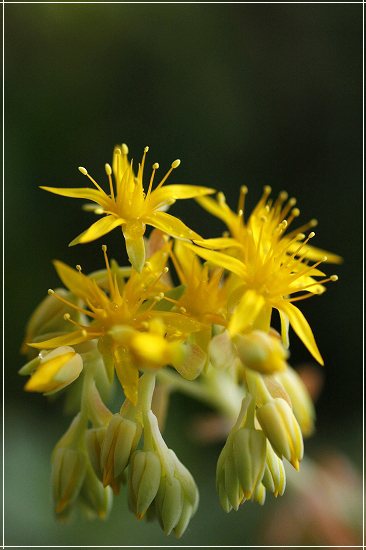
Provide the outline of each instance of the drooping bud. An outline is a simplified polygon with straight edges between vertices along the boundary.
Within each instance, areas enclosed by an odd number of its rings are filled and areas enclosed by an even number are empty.
[[[285,457],[298,471],[300,462],[303,456],[303,441],[300,427],[288,403],[283,398],[275,398],[268,402],[257,410],[256,415],[259,422],[264,432],[276,453],[281,457]]]
[[[34,373],[27,382],[25,386],[26,391],[46,392],[47,393],[58,391],[71,383],[79,376],[83,368],[83,361],[80,355],[76,353],[74,349],[68,346],[63,346],[53,350],[42,357],[41,358]]]
[[[119,489],[120,477],[128,464],[131,456],[138,444],[141,437],[142,429],[140,424],[131,420],[126,419],[119,413],[113,415],[108,425],[102,447],[100,460],[101,468],[103,471],[103,486],[111,485],[116,495],[119,495]]]
[[[238,336],[236,343],[238,354],[244,366],[251,369],[259,372],[263,374],[270,374],[285,370],[287,365],[286,360],[289,354],[282,344],[279,338],[260,330],[256,330],[242,336]]]

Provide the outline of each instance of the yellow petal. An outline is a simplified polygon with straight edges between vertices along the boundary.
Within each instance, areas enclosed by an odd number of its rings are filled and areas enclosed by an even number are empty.
[[[265,305],[265,300],[262,295],[258,294],[255,290],[247,289],[244,293],[237,307],[230,320],[228,329],[231,337],[232,336],[251,325],[259,314]]]
[[[69,243],[69,247],[79,243],[84,243],[89,242],[95,240],[111,231],[118,226],[124,224],[125,220],[121,218],[116,218],[110,215],[108,215],[98,220],[98,221],[93,224],[85,231]]]
[[[144,222],[157,228],[168,234],[174,237],[192,240],[195,239],[202,239],[199,235],[190,229],[181,221],[177,218],[164,212],[155,212],[152,214],[150,214],[143,217]]]
[[[77,296],[81,298],[85,302],[94,300],[94,295],[90,292],[88,288],[88,283],[84,280],[88,278],[78,271],[72,268],[66,264],[58,260],[54,260],[53,264],[61,280],[68,289]]]
[[[180,313],[164,311],[156,311],[156,316],[162,319],[166,327],[167,335],[173,335],[177,333],[185,334],[189,334],[193,332],[197,332],[202,330],[207,329],[207,326],[199,322],[192,318],[185,316]],[[150,314],[154,315],[154,310],[151,310]]]
[[[315,341],[311,328],[305,317],[299,309],[289,302],[284,300],[273,305],[274,307],[283,312],[288,316],[291,326],[315,359],[322,365],[324,365],[324,363]]]
[[[226,254],[220,252],[209,250],[188,243],[184,245],[193,250],[197,254],[203,258],[211,262],[215,265],[222,267],[234,273],[240,277],[244,278],[246,271],[245,265],[241,261]]]
[[[91,335],[87,334],[86,336],[84,330],[79,330],[57,337],[41,342],[32,343],[28,343],[28,346],[39,349],[50,349],[55,348],[61,346],[72,346],[85,341],[90,340],[95,338],[96,336],[92,334]]]
[[[74,198],[79,198],[86,199],[90,200],[99,205],[103,208],[108,210],[110,205],[111,201],[106,193],[99,191],[95,189],[85,188],[57,188],[42,186],[40,188],[58,195]]]
[[[325,257],[327,257],[327,263],[333,263],[340,264],[343,262],[343,258],[338,255],[324,250],[307,244],[301,248],[301,254],[304,254],[306,258],[313,261],[317,261],[321,260]],[[298,248],[298,243],[294,243],[288,250],[292,253]]]
[[[150,200],[152,204],[159,204],[170,199],[186,199],[198,197],[204,195],[215,193],[215,190],[210,188],[200,186],[186,185],[182,185],[177,184],[171,185],[163,186],[156,190],[151,193]]]
[[[126,397],[130,400],[133,405],[137,405],[138,393],[138,369],[132,363],[128,352],[123,347],[118,347],[114,352],[114,360],[117,376],[123,388]]]
[[[195,200],[206,210],[226,223],[227,226],[237,225],[238,216],[232,212],[225,202],[221,204],[211,198],[205,197],[200,197]]]
[[[212,249],[221,249],[235,247],[242,247],[241,243],[235,239],[228,237],[221,237],[217,238],[212,238],[199,241],[194,239],[194,243],[205,248]]]
[[[144,241],[142,236],[132,239],[128,237],[124,234],[125,238],[127,253],[132,266],[140,274],[145,263],[145,246]]]

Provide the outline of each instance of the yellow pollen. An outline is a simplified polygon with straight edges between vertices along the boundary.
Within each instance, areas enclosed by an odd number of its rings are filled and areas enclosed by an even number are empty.
[[[108,176],[112,174],[112,170],[110,165],[107,162],[105,165],[105,169],[106,173]]]
[[[300,215],[300,211],[299,208],[294,208],[291,213],[293,217],[298,217]]]
[[[55,294],[54,290],[50,289],[48,289],[48,294],[50,295],[54,295]]]
[[[78,167],[79,171],[84,175],[88,175],[88,174],[87,170],[83,167]]]
[[[156,170],[159,168],[159,164],[158,163],[154,163],[152,167],[155,171]]]
[[[338,276],[336,275],[332,275],[330,278],[330,280],[334,282],[338,280]]]
[[[88,334],[86,330],[84,328],[81,332],[82,336],[85,338],[86,338]]]
[[[121,152],[125,155],[127,155],[129,151],[128,147],[124,142],[121,146]]]
[[[185,314],[186,312],[186,308],[182,307],[180,307],[179,310],[182,314]]]
[[[80,264],[76,265],[76,268],[79,273],[81,273],[82,269],[80,265],[78,265]]]
[[[169,271],[169,267],[164,267],[162,271],[163,274],[165,274]]]
[[[147,153],[149,149],[149,148],[147,145],[144,149],[144,153]]]
[[[181,162],[180,159],[176,159],[171,165],[171,166],[173,169],[178,167],[179,166]]]
[[[69,313],[65,313],[63,317],[65,321],[66,320],[69,320],[70,318],[70,314]]]
[[[310,227],[314,227],[318,225],[318,220],[314,219],[313,219],[309,221],[309,225]]]
[[[105,252],[107,251],[107,246],[106,245],[102,245],[102,251]]]

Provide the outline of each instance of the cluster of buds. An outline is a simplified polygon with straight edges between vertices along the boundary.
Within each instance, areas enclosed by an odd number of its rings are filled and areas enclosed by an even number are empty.
[[[222,507],[227,513],[249,499],[264,503],[267,491],[282,496],[286,483],[284,460],[298,470],[303,456],[303,438],[313,433],[315,415],[312,401],[298,374],[289,365],[289,330],[291,326],[317,362],[324,364],[309,324],[294,302],[325,292],[325,282],[337,280],[336,275],[324,279],[317,265],[328,260],[338,264],[342,259],[309,245],[315,233],[303,233],[316,225],[315,219],[292,232],[287,229],[300,212],[284,191],[272,202],[268,186],[245,224],[243,215],[247,187],[241,187],[237,213],[230,209],[222,192],[212,199],[213,188],[185,185],[162,185],[181,162],[177,159],[153,190],[158,163],[154,163],[148,187],[144,191],[143,178],[147,146],[136,175],[128,158],[127,145],[115,147],[112,167],[107,163],[108,193],[81,167],[79,171],[93,183],[94,188],[60,189],[45,187],[51,193],[90,200],[85,209],[103,216],[69,244],[91,242],[119,226],[122,230],[130,265],[123,268],[108,258],[106,245],[102,246],[105,268],[86,275],[79,264],[74,269],[59,261],[53,263],[65,288],[51,290],[30,318],[21,351],[29,356],[19,374],[30,375],[24,390],[46,394],[65,394],[65,412],[75,415],[69,429],[56,445],[52,458],[53,509],[60,522],[69,518],[77,508],[89,518],[107,518],[114,497],[121,493],[121,484],[126,486],[128,505],[137,518],[157,519],[166,535],[182,535],[196,511],[199,499],[197,486],[191,474],[164,441],[161,432],[170,391],[181,391],[205,402],[218,411],[232,426],[217,463],[216,485]],[[202,207],[225,223],[229,231],[219,238],[205,239],[165,211],[178,199],[195,198]],[[118,389],[123,390],[122,407],[114,414],[105,404]],[[273,308],[280,313],[281,335],[270,326]],[[148,239],[144,235],[148,224],[154,228]],[[169,273],[173,267],[178,285]]]

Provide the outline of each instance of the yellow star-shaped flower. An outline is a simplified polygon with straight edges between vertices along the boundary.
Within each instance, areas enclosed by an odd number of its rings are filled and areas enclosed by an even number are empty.
[[[40,186],[41,188],[59,195],[90,200],[94,203],[85,207],[93,209],[96,214],[104,214],[103,218],[94,223],[85,231],[73,240],[70,245],[92,241],[106,234],[115,228],[121,226],[126,242],[126,247],[130,261],[136,271],[141,272],[145,261],[145,248],[143,237],[147,225],[151,225],[174,237],[188,240],[200,239],[199,235],[190,229],[177,218],[168,214],[164,211],[178,199],[194,198],[213,193],[213,189],[199,186],[185,185],[171,185],[162,187],[173,169],[179,166],[181,160],[175,160],[172,164],[170,169],[154,190],[152,189],[155,173],[160,166],[155,162],[148,188],[145,194],[143,184],[143,177],[145,158],[149,147],[145,147],[143,157],[135,177],[133,168],[127,157],[128,149],[126,145],[122,143],[122,147],[115,147],[113,158],[113,171],[109,164],[104,165],[109,181],[110,194],[107,194],[89,174],[84,167],[78,169],[91,180],[96,188],[57,188]],[[112,181],[112,171],[115,179],[115,190]]]

